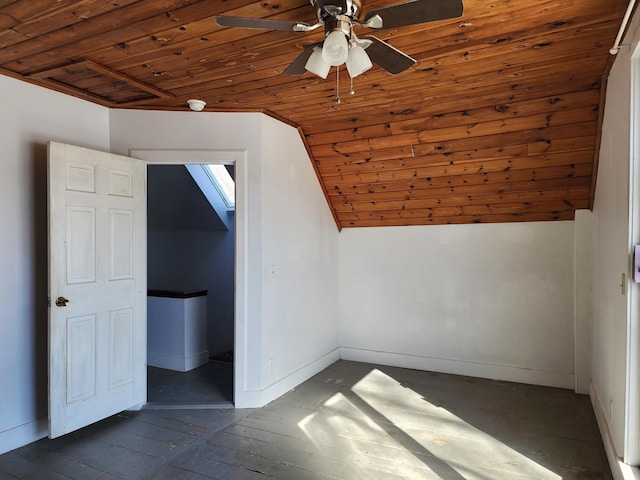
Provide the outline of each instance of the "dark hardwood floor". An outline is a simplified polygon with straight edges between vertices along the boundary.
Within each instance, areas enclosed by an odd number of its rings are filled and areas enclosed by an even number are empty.
[[[0,456],[0,479],[61,479],[96,480],[121,479],[178,480],[283,479],[290,480],[333,479],[356,480],[362,479],[589,480],[612,479],[589,399],[566,390],[340,361],[262,409],[166,410],[144,409],[138,412],[125,412],[56,440],[43,440]]]
[[[206,364],[186,372],[180,372],[154,367],[147,367],[148,381],[148,402],[155,408],[165,406],[170,406],[174,408],[185,405],[220,407],[233,407],[233,364],[227,362],[211,361]]]

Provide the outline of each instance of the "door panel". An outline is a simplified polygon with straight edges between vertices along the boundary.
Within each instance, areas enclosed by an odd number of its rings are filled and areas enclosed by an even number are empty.
[[[108,172],[109,176],[109,195],[129,197],[133,197],[133,177],[131,172],[122,171],[118,171],[110,169]]]
[[[133,381],[134,375],[133,350],[133,329],[134,313],[132,309],[126,309],[110,312],[109,335],[109,384],[110,388],[115,388]]]
[[[95,192],[95,170],[93,165],[77,165],[68,163],[66,166],[66,177],[65,181],[67,190],[72,191]]]
[[[122,210],[110,210],[109,215],[110,219],[109,226],[110,250],[109,248],[110,270],[109,281],[132,279],[134,276],[134,260],[133,243],[134,235],[133,212]]]
[[[67,206],[66,251],[67,284],[92,283],[96,281],[96,213],[94,208],[89,207]]]
[[[54,438],[123,410],[146,402],[146,194],[145,165],[143,161],[69,145],[51,142],[49,146],[49,212],[50,288],[51,304],[49,322],[49,437]]]
[[[81,317],[67,319],[67,344],[73,348],[67,349],[67,389],[66,400],[68,404],[85,399],[95,395],[96,377],[96,315],[86,315]]]

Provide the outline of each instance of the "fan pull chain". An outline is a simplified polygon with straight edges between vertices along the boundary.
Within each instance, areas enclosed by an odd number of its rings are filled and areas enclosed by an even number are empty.
[[[336,93],[335,102],[336,104],[340,104],[341,102],[339,94],[339,71],[340,67],[338,65],[336,68]]]
[[[353,77],[350,77],[350,89],[348,93],[353,96],[354,94],[355,96],[355,91],[353,87]]]

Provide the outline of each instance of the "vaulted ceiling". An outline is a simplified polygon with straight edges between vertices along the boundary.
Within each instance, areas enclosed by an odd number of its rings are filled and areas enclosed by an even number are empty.
[[[349,77],[343,68],[337,81],[334,67],[325,81],[308,72],[295,77],[280,74],[309,44],[323,40],[322,29],[306,33],[218,27],[214,17],[219,14],[316,23],[315,12],[308,0],[109,0],[0,0],[0,73],[73,95],[110,107],[185,110],[187,98],[205,99],[208,111],[262,111],[298,128],[339,227],[558,220],[573,219],[575,209],[590,208],[594,192],[603,92],[612,57],[609,53],[628,4],[627,0],[465,0],[463,17],[377,31],[374,35],[416,59],[418,64],[395,76],[376,66],[354,79],[355,95],[349,95]],[[395,4],[397,0],[365,0],[363,11]],[[341,103],[335,103],[338,82]]]

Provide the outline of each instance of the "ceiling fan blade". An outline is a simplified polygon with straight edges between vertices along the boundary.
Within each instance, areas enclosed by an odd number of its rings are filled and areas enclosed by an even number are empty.
[[[313,52],[313,49],[317,46],[322,45],[322,42],[318,42],[307,46],[303,51],[282,73],[282,75],[299,75],[304,74],[306,70],[305,66],[309,58]]]
[[[440,20],[459,17],[463,14],[464,9],[462,0],[412,0],[407,2],[389,6],[367,12],[364,23],[366,24],[368,20],[377,15],[382,19],[382,29],[385,29],[430,22]]]
[[[226,27],[236,27],[258,29],[276,30],[283,31],[301,31],[294,28],[297,26],[303,26],[301,28],[305,29],[309,27],[307,24],[300,22],[284,21],[267,19],[263,19],[240,17],[235,17],[219,15],[220,16],[216,16],[216,22],[219,26]]]
[[[372,36],[362,37],[362,40],[367,40],[372,42],[366,49],[366,52],[372,62],[382,68],[393,74],[397,74],[402,72],[417,63],[416,60],[400,51],[387,43]]]

